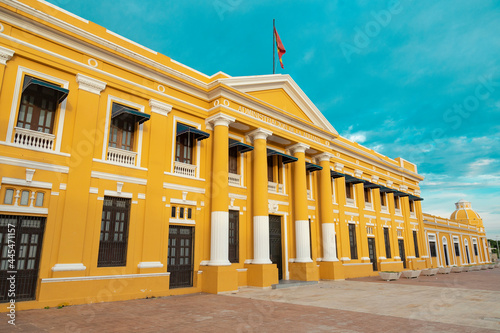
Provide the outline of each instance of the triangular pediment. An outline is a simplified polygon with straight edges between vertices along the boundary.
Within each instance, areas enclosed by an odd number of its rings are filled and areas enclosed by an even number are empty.
[[[274,106],[279,109],[300,119],[305,122],[310,123],[318,127],[335,135],[339,135],[335,129],[294,81],[289,75],[283,75],[277,74],[275,75],[249,76],[245,77],[233,77],[220,80],[223,83],[233,88],[246,93],[254,97]]]

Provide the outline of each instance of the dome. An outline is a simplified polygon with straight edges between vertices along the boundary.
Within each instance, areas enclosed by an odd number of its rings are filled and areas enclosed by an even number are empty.
[[[449,219],[462,223],[469,223],[467,224],[482,226],[482,219],[478,213],[474,211],[471,207],[471,203],[463,199],[462,199],[455,203],[456,209],[451,215]]]

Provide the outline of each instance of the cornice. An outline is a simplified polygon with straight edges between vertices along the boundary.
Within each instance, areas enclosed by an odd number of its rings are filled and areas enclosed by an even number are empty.
[[[60,43],[84,53],[149,77],[160,82],[189,93],[197,97],[207,101],[206,92],[208,88],[208,84],[187,75],[155,61],[147,57],[84,30],[27,5],[16,0],[0,0],[0,2],[8,6],[12,7],[25,14],[30,15],[75,35],[81,38],[77,39],[33,20],[4,8],[0,8],[0,19],[8,23],[36,34],[44,37],[57,43]],[[153,69],[138,65],[137,62],[145,64],[154,68]],[[93,42],[99,45],[98,47],[81,39]],[[110,51],[103,49],[104,47],[121,55],[121,57]],[[125,56],[136,61],[133,61],[122,58]],[[143,73],[148,71],[148,76]],[[158,73],[158,70],[166,74]]]
[[[0,64],[5,65],[6,65],[7,61],[9,61],[13,56],[15,52],[11,50],[4,47],[0,46]]]
[[[77,74],[76,76],[76,80],[79,85],[79,89],[82,90],[95,94],[100,95],[101,92],[105,89],[106,85],[106,83],[91,77],[81,74]]]
[[[149,103],[152,112],[160,114],[166,116],[168,116],[169,113],[172,109],[172,105],[167,104],[150,98]]]

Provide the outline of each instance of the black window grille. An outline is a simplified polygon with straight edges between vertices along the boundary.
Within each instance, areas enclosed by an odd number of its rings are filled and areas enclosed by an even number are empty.
[[[126,266],[126,260],[128,241],[128,233],[131,199],[110,197],[105,197],[103,207],[101,225],[100,241],[98,259],[98,267]]]
[[[429,241],[429,243],[430,253],[431,257],[437,257],[436,246],[436,242],[434,241]]]
[[[384,228],[384,236],[385,244],[386,258],[392,258],[391,251],[390,239],[389,228]]]
[[[357,247],[356,232],[356,228],[355,224],[349,224],[349,231],[350,247],[351,259],[358,259]]]
[[[228,239],[229,243],[229,261],[232,263],[239,263],[239,211],[229,210],[229,235]]]
[[[480,255],[479,254],[478,252],[478,248],[477,244],[473,244],[474,250],[475,257],[476,256]]]
[[[458,242],[454,242],[455,255],[458,256],[460,256],[460,247]]]
[[[417,231],[413,231],[414,248],[415,250],[415,257],[420,257],[419,253],[418,240],[417,235]]]

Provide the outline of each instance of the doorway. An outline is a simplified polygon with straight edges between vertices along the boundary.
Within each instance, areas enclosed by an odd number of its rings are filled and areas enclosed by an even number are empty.
[[[272,263],[277,265],[278,271],[278,279],[281,280],[283,279],[282,249],[281,223],[281,216],[275,215],[269,215],[269,239],[270,259]]]
[[[373,267],[373,271],[377,271],[378,270],[377,265],[376,249],[375,244],[375,238],[368,238],[368,242],[369,256],[370,260],[372,263]]]
[[[193,287],[193,248],[194,228],[185,226],[175,226],[171,225],[169,228],[168,255],[168,260],[167,271],[170,272],[170,288]]]
[[[0,303],[9,302],[8,293],[10,282],[7,278],[11,276],[11,272],[15,271],[16,282],[15,301],[21,301],[34,300],[36,297],[36,290],[45,224],[46,218],[33,216],[18,216],[0,215],[0,247],[1,251],[0,264]],[[14,244],[15,253],[14,256],[9,256],[9,251]]]
[[[403,263],[403,267],[406,269],[407,268],[406,261],[405,250],[404,243],[404,239],[399,239],[398,242],[400,257]]]

